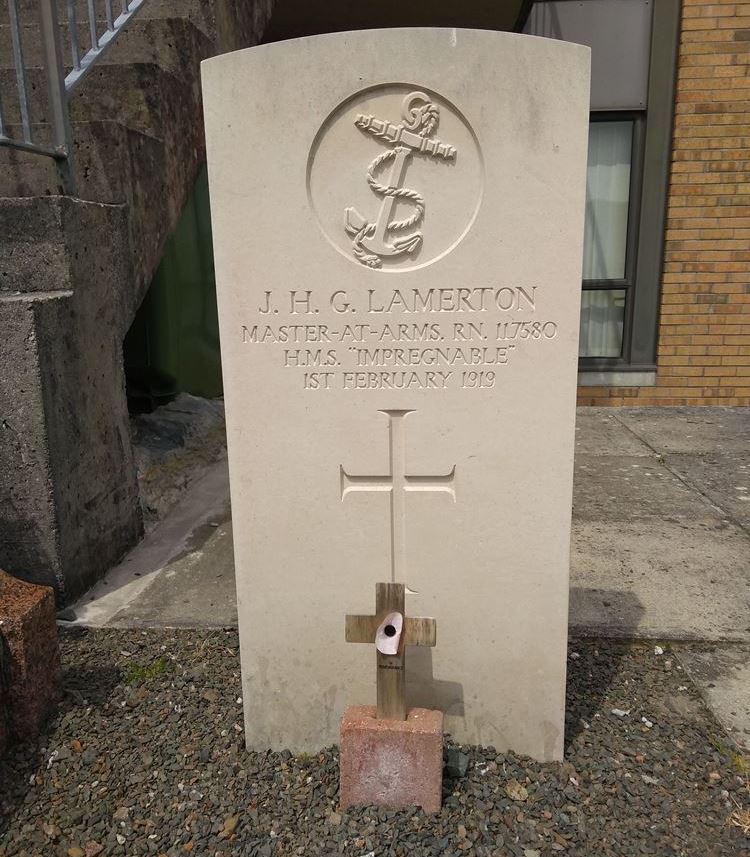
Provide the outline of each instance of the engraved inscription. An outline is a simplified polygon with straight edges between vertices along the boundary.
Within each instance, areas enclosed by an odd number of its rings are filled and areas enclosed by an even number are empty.
[[[446,493],[456,502],[455,481],[455,464],[446,475],[407,475],[406,468],[405,420],[415,409],[378,411],[387,416],[389,421],[389,472],[385,475],[370,475],[350,474],[340,465],[341,495],[342,502],[351,492],[388,492],[390,496],[390,561],[392,581],[406,580],[405,516],[405,492],[437,492]]]
[[[372,115],[358,114],[354,123],[358,129],[394,146],[372,160],[367,171],[367,183],[374,193],[383,198],[376,221],[368,221],[352,205],[345,209],[345,229],[352,238],[352,252],[361,263],[371,268],[381,268],[384,258],[415,252],[422,242],[422,233],[417,228],[424,218],[425,200],[419,192],[403,185],[409,163],[414,154],[423,154],[432,158],[450,161],[456,158],[456,147],[431,138],[438,125],[440,112],[439,107],[422,90],[408,93],[403,102],[403,121],[398,125]],[[413,210],[407,217],[397,218],[394,214],[397,202],[412,204]],[[389,180],[384,184],[379,178],[391,163]]]
[[[491,390],[500,384],[502,373],[526,350],[543,348],[559,336],[558,323],[544,314],[546,290],[534,284],[401,289],[377,288],[353,291],[339,288],[324,293],[311,289],[293,289],[279,293],[267,289],[257,304],[255,323],[241,324],[241,341],[255,351],[258,346],[271,347],[283,368],[297,373],[305,390],[371,391],[376,390]],[[326,322],[316,321],[324,311]]]

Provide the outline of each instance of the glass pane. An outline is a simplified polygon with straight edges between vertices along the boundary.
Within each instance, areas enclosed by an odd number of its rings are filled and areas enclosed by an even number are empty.
[[[579,349],[579,357],[620,357],[622,348],[626,290],[620,288],[612,290],[583,290],[582,297]]]
[[[633,127],[633,121],[602,121],[591,123],[589,129],[589,142],[583,272],[583,279],[622,279],[625,273],[627,230]]]

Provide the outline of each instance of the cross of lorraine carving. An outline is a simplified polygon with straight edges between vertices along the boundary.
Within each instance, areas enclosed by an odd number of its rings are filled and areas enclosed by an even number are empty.
[[[405,616],[405,586],[400,583],[377,583],[376,588],[376,615],[346,615],[345,635],[347,642],[376,644],[377,670],[377,719],[405,720],[407,715],[405,691],[405,650],[407,646],[436,646],[436,621],[431,618],[414,618]],[[384,653],[375,638],[382,640],[397,637],[394,654]]]
[[[405,530],[406,492],[446,493],[456,502],[455,481],[455,465],[446,474],[432,475],[410,475],[406,473],[406,443],[404,423],[409,414],[415,413],[414,409],[380,410],[389,419],[389,473],[384,475],[368,475],[350,474],[340,465],[341,495],[342,502],[351,492],[388,492],[390,496],[390,562],[392,582],[406,581],[406,535]]]

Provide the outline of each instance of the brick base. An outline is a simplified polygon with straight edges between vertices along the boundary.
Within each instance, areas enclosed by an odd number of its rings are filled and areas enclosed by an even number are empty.
[[[20,741],[36,737],[41,730],[46,719],[56,710],[61,694],[61,669],[53,589],[29,584],[0,571],[0,684],[0,744],[4,733],[6,738]]]
[[[419,805],[427,812],[439,812],[441,805],[443,754],[443,712],[417,708],[409,710],[407,721],[377,720],[374,706],[349,707],[345,712],[341,726],[340,765],[340,802],[342,809],[355,805],[372,805],[398,809]]]
[[[580,406],[602,406],[606,407],[619,406],[625,407],[694,406],[714,406],[737,407],[750,406],[750,395],[745,396],[727,395],[732,390],[696,389],[691,392],[685,389],[659,385],[655,387],[626,388],[608,387],[579,387],[577,403]],[[657,372],[657,379],[661,378]]]

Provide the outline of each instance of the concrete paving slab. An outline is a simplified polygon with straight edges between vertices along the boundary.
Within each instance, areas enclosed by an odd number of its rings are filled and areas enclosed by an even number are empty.
[[[670,524],[655,522],[626,526],[600,522],[573,522],[570,617],[571,634],[663,639],[750,640],[750,574],[748,570],[750,539],[738,529],[722,525]],[[108,619],[107,625],[122,627],[229,627],[237,624],[230,522],[222,523],[205,542],[163,567],[149,586]]]
[[[648,638],[750,641],[750,537],[735,525],[692,521],[680,523],[663,520],[629,522],[594,522],[577,520],[573,524],[571,575],[570,634]]]
[[[616,454],[623,455],[654,456],[654,451],[615,417],[611,408],[597,408],[578,408],[576,418],[575,447],[576,455],[609,455]]]
[[[231,520],[212,524],[213,531],[203,543],[165,566],[148,589],[112,617],[108,624],[112,627],[237,627],[237,614]]]
[[[613,416],[659,454],[678,453],[707,452],[711,453],[746,452],[750,447],[750,408],[707,407],[703,408],[660,408],[639,408],[613,409]]]
[[[673,645],[673,650],[689,676],[695,683],[707,704],[735,742],[744,750],[750,750],[750,645],[709,645]]]
[[[735,522],[750,532],[750,448],[742,453],[672,454],[666,457],[665,464],[689,485],[708,498],[718,507],[725,511]]]
[[[676,453],[665,459],[680,478],[623,427],[617,428],[619,410],[599,414],[586,412],[580,417],[573,526],[570,613],[571,633],[608,636],[750,641],[750,535],[728,519],[722,508],[735,515],[750,504],[727,495],[744,460],[739,453],[713,454],[713,458]],[[229,626],[237,624],[226,463],[216,465],[210,478],[200,480],[157,529],[75,608],[79,624],[134,626]],[[608,441],[618,448],[617,454],[603,452]]]
[[[717,523],[725,516],[705,498],[688,487],[654,456],[608,455],[577,454],[575,460],[573,517],[578,520],[616,522],[661,519],[669,521],[701,521]]]
[[[72,625],[107,626],[116,614],[141,597],[148,598],[145,593],[167,566],[178,558],[191,552],[207,538],[213,524],[226,520],[229,515],[228,465],[225,459],[210,467],[204,475],[193,484],[181,500],[157,526],[98,583],[65,613]]]

